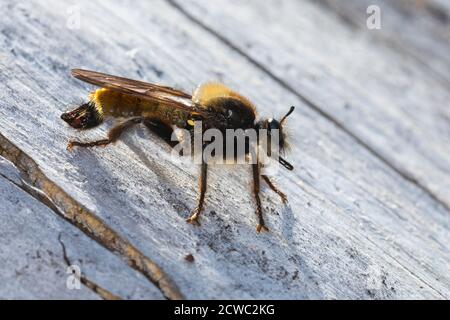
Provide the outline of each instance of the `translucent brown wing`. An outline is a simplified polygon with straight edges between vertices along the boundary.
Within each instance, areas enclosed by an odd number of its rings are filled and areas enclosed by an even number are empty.
[[[130,79],[111,75],[98,72],[80,69],[72,69],[71,74],[76,78],[88,83],[138,97],[144,99],[159,102],[171,107],[180,109],[206,116],[212,115],[204,108],[202,108],[192,102],[192,96],[183,92],[172,88]]]

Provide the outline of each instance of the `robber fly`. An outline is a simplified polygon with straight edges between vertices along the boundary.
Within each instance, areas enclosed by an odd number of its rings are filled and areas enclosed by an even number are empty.
[[[68,146],[69,151],[73,146],[84,147],[105,146],[117,140],[124,131],[137,124],[143,123],[147,128],[173,147],[178,143],[171,140],[174,127],[191,130],[195,121],[201,120],[203,124],[202,131],[212,127],[223,131],[227,129],[265,129],[269,132],[274,129],[279,129],[279,148],[281,153],[286,147],[286,139],[283,129],[286,119],[293,111],[294,107],[279,121],[272,119],[257,120],[255,107],[249,100],[220,83],[207,83],[199,86],[192,95],[183,92],[169,87],[147,83],[87,70],[73,69],[72,74],[75,78],[100,87],[89,95],[89,101],[74,110],[62,114],[61,118],[74,128],[79,129],[88,129],[100,125],[106,117],[123,118],[109,132],[107,138],[91,142],[69,141]],[[272,190],[278,194],[285,204],[287,200],[287,196],[275,186],[268,176],[261,173],[261,163],[252,164],[253,182],[253,191],[256,203],[256,212],[258,219],[257,231],[268,230],[264,222],[260,197],[260,177],[264,180]],[[188,219],[189,223],[199,225],[198,220],[204,206],[205,195],[207,187],[207,163],[202,161],[199,180],[199,197],[197,205]],[[293,170],[293,166],[280,156],[278,160],[286,169]]]

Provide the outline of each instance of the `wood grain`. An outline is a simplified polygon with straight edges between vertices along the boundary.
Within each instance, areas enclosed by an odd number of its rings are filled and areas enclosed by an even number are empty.
[[[257,0],[239,4],[239,10],[235,10],[237,3],[226,1],[211,3],[182,1],[182,8],[195,19],[199,20],[214,33],[227,40],[234,49],[241,52],[291,92],[306,100],[310,106],[351,135],[362,145],[404,177],[424,189],[449,209],[450,205],[450,127],[448,102],[450,98],[450,87],[437,79],[434,73],[403,51],[393,50],[390,46],[379,43],[374,36],[378,31],[368,30],[365,24],[366,14],[363,4],[353,6],[353,11],[345,11],[346,7],[334,2],[333,8],[338,7],[355,19],[360,29],[352,28],[342,22],[335,14],[307,1],[267,1],[262,5],[257,5]],[[387,23],[379,31],[391,37],[403,34],[401,27]],[[395,9],[384,3],[380,3],[383,18],[382,23],[389,20],[386,16]],[[435,52],[448,52],[448,42],[436,42]],[[444,70],[450,70],[450,64],[436,56],[430,56],[430,61],[441,61],[445,66]],[[407,29],[414,22],[402,21]],[[427,38],[429,29],[424,29],[422,37]],[[415,27],[412,33],[417,35],[421,29]]]
[[[357,36],[329,13],[309,3],[285,2],[279,6],[270,6],[270,2],[249,2],[238,9],[230,3],[183,2],[183,8],[238,46],[240,52],[167,1],[140,2],[128,1],[103,2],[79,1],[75,8],[71,3],[52,0],[17,3],[7,0],[0,8],[4,14],[0,26],[1,69],[0,76],[0,133],[31,157],[47,177],[160,267],[188,299],[217,298],[329,299],[450,298],[450,242],[449,181],[448,124],[443,116],[449,92],[427,72],[396,52]],[[270,233],[255,233],[256,219],[249,183],[251,170],[244,166],[217,166],[211,171],[202,226],[197,228],[184,222],[196,204],[198,168],[191,163],[172,158],[166,145],[142,128],[136,128],[112,147],[66,152],[67,139],[95,139],[104,136],[111,123],[89,131],[77,132],[58,119],[62,112],[85,100],[91,87],[70,77],[70,68],[84,68],[171,86],[191,92],[199,83],[210,80],[222,81],[254,101],[262,116],[280,116],[293,105],[298,107],[289,120],[292,150],[287,159],[295,165],[295,172],[281,172],[276,176],[278,186],[288,195],[289,205],[283,206],[276,194],[265,188],[262,195],[263,208]],[[80,28],[67,28],[74,9],[80,12]],[[280,14],[295,13],[294,9],[303,14],[301,19],[280,18]],[[24,199],[28,197],[11,187],[7,193]],[[311,102],[323,108],[325,115],[311,107]],[[187,263],[184,257],[191,253],[194,263]],[[273,75],[284,80],[293,90],[276,80]],[[395,76],[383,78],[389,70]],[[249,62],[249,56],[261,65]],[[81,235],[87,238],[89,229]]]

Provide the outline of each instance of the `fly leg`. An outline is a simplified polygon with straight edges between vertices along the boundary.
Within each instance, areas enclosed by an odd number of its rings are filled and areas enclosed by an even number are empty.
[[[283,192],[278,189],[270,179],[269,177],[265,175],[261,175],[263,179],[273,191],[279,195],[283,203],[286,204],[287,202],[287,197]]]
[[[196,207],[192,212],[190,216],[186,221],[191,224],[200,225],[198,219],[200,214],[203,209],[205,196],[207,187],[207,164],[203,161],[201,165],[201,170],[199,180],[199,187],[200,193],[198,203]],[[180,141],[173,141],[172,136],[173,130],[171,126],[167,124],[156,119],[154,120],[147,118],[144,121],[144,125],[150,130],[166,142],[170,147],[174,148]]]
[[[114,126],[108,133],[108,138],[89,142],[69,141],[66,149],[70,151],[73,147],[73,146],[84,147],[105,146],[118,140],[118,139],[122,133],[134,125],[141,123],[145,118],[141,117],[134,117],[121,122]]]
[[[155,119],[155,120],[148,118],[146,118],[143,123],[149,130],[155,134],[171,147],[173,148],[180,142],[172,140],[173,129],[172,128],[169,124],[159,121]]]
[[[255,197],[257,208],[256,215],[257,213],[258,219],[258,224],[256,228],[256,230],[258,233],[262,231],[269,231],[269,230],[265,225],[265,223],[263,217],[261,202],[259,194],[260,190],[260,168],[259,163],[255,163],[257,164],[252,164],[253,180],[253,192]]]
[[[204,162],[202,162],[201,167],[201,172],[199,180],[199,185],[200,193],[198,203],[196,207],[193,211],[190,217],[186,220],[188,223],[200,225],[199,221],[198,223],[198,218],[200,214],[203,209],[204,202],[207,186],[207,164]]]

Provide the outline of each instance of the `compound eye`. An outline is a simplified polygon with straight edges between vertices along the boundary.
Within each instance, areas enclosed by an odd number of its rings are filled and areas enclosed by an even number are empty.
[[[275,129],[279,129],[280,127],[279,123],[278,121],[273,119],[269,119],[268,122],[268,127],[270,130]]]

